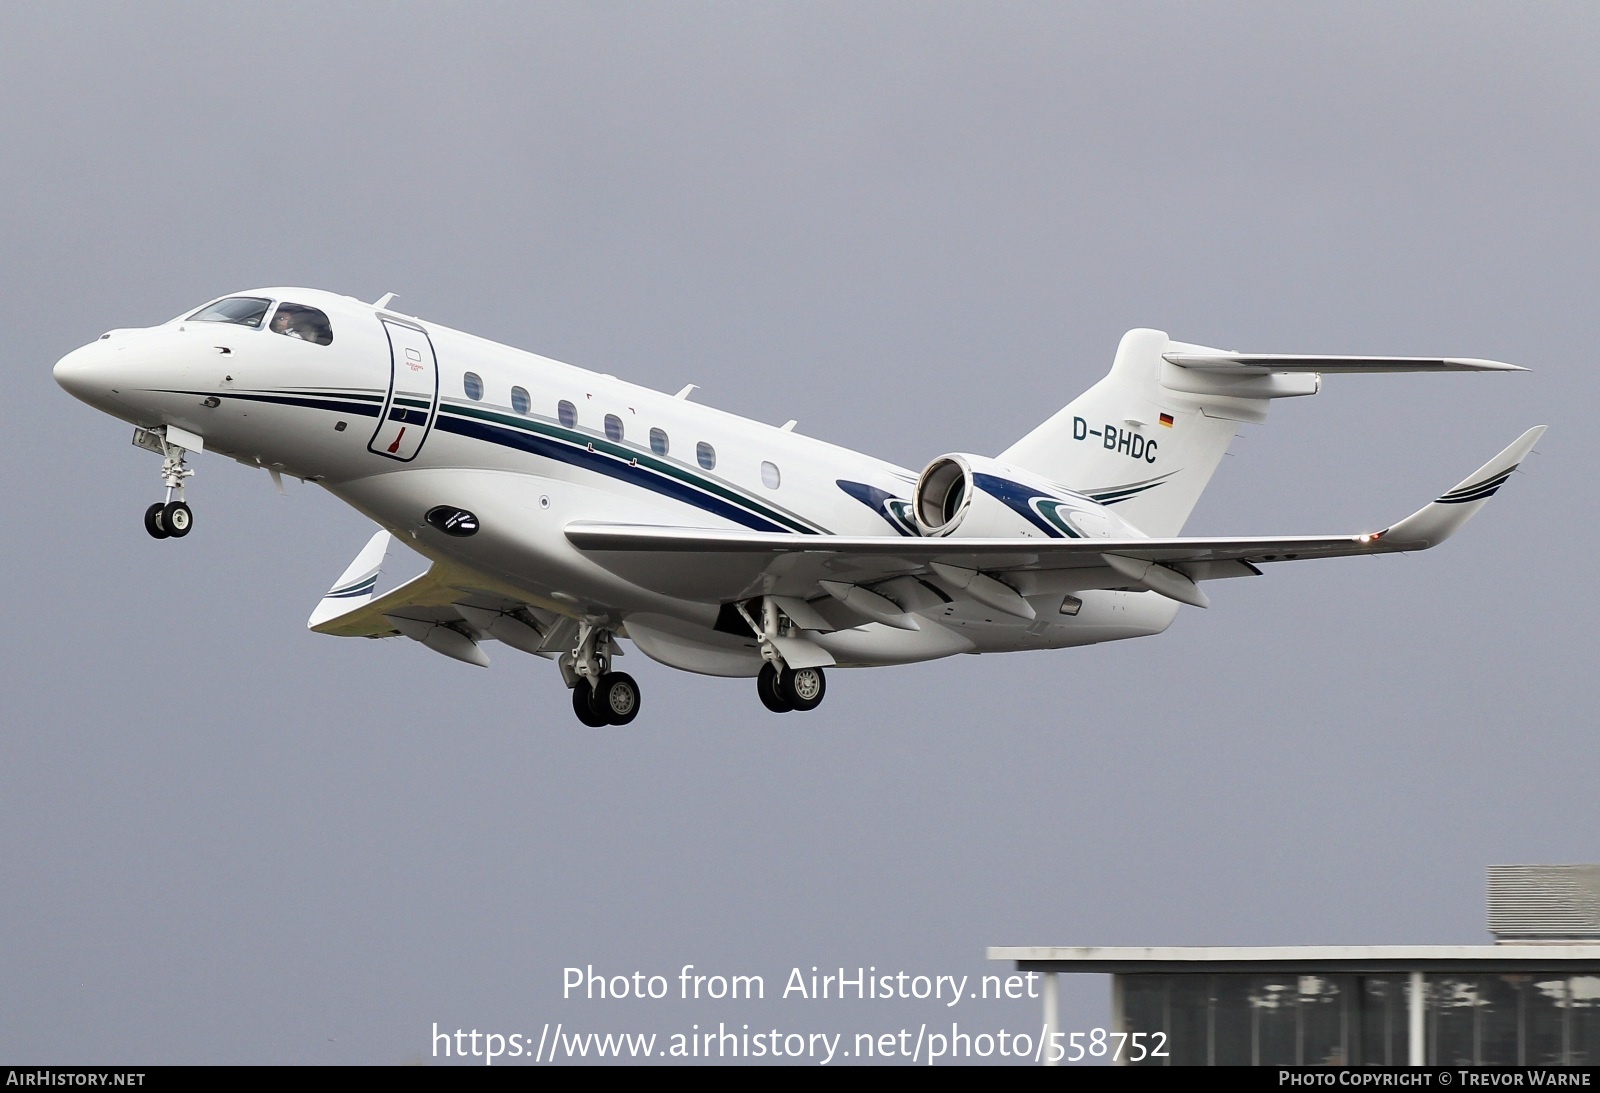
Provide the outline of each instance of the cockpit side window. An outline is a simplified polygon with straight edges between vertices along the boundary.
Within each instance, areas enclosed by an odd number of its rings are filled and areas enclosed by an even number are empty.
[[[217,301],[190,316],[188,321],[197,321],[230,323],[259,329],[272,301],[267,299],[248,297],[234,297]]]
[[[324,312],[312,307],[288,302],[280,303],[269,326],[273,332],[321,345],[330,345],[333,339],[330,321]]]

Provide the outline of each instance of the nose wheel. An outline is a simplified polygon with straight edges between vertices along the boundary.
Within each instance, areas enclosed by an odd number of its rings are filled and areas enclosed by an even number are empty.
[[[155,539],[180,538],[188,534],[193,522],[192,512],[184,501],[172,501],[165,503],[155,503],[146,510],[144,518],[145,529]]]
[[[155,539],[180,538],[188,534],[194,524],[192,511],[183,498],[184,480],[196,473],[185,465],[186,449],[169,441],[164,427],[156,430],[136,428],[134,438],[135,445],[163,456],[162,477],[168,500],[151,505],[145,512],[144,525],[147,532]]]

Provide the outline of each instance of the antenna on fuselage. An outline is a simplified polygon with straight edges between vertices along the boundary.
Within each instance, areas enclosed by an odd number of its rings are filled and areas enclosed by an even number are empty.
[[[687,400],[690,394],[698,388],[697,384],[690,383],[686,385],[674,395],[674,399]]]
[[[398,294],[390,292],[380,297],[372,306],[376,309],[383,309],[388,307],[390,303]]]

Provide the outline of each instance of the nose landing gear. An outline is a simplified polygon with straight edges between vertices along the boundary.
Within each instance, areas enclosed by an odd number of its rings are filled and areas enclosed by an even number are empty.
[[[184,479],[196,473],[185,465],[187,449],[169,439],[167,426],[151,430],[136,427],[133,444],[163,456],[162,477],[168,500],[151,505],[144,513],[144,525],[147,532],[155,539],[182,538],[192,529],[193,512],[184,500]]]
[[[162,539],[173,537],[180,538],[187,534],[192,524],[192,512],[184,501],[171,501],[166,503],[157,502],[146,510],[144,518],[145,529],[153,538]]]

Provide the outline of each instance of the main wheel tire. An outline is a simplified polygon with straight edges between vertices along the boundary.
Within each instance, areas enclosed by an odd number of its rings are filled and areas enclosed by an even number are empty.
[[[593,700],[593,691],[588,681],[580,678],[572,689],[573,712],[584,725],[596,728],[604,726],[608,722],[595,707]]]
[[[193,521],[192,511],[183,501],[174,501],[166,504],[163,508],[161,522],[168,535],[175,538],[187,535],[191,529]]]
[[[757,678],[757,690],[761,701],[766,708],[775,713],[789,713],[794,707],[782,694],[779,688],[779,673],[771,662],[764,663]]]
[[[796,710],[804,712],[815,709],[824,699],[826,687],[825,676],[821,667],[811,667],[796,669],[786,668],[779,674],[777,688],[781,696]]]
[[[639,688],[631,676],[620,672],[610,672],[601,676],[595,699],[596,712],[612,725],[627,725],[638,715],[641,701]]]
[[[170,534],[163,524],[163,515],[165,507],[163,503],[158,502],[146,509],[144,516],[144,525],[147,532],[155,539],[163,539],[168,538]]]

